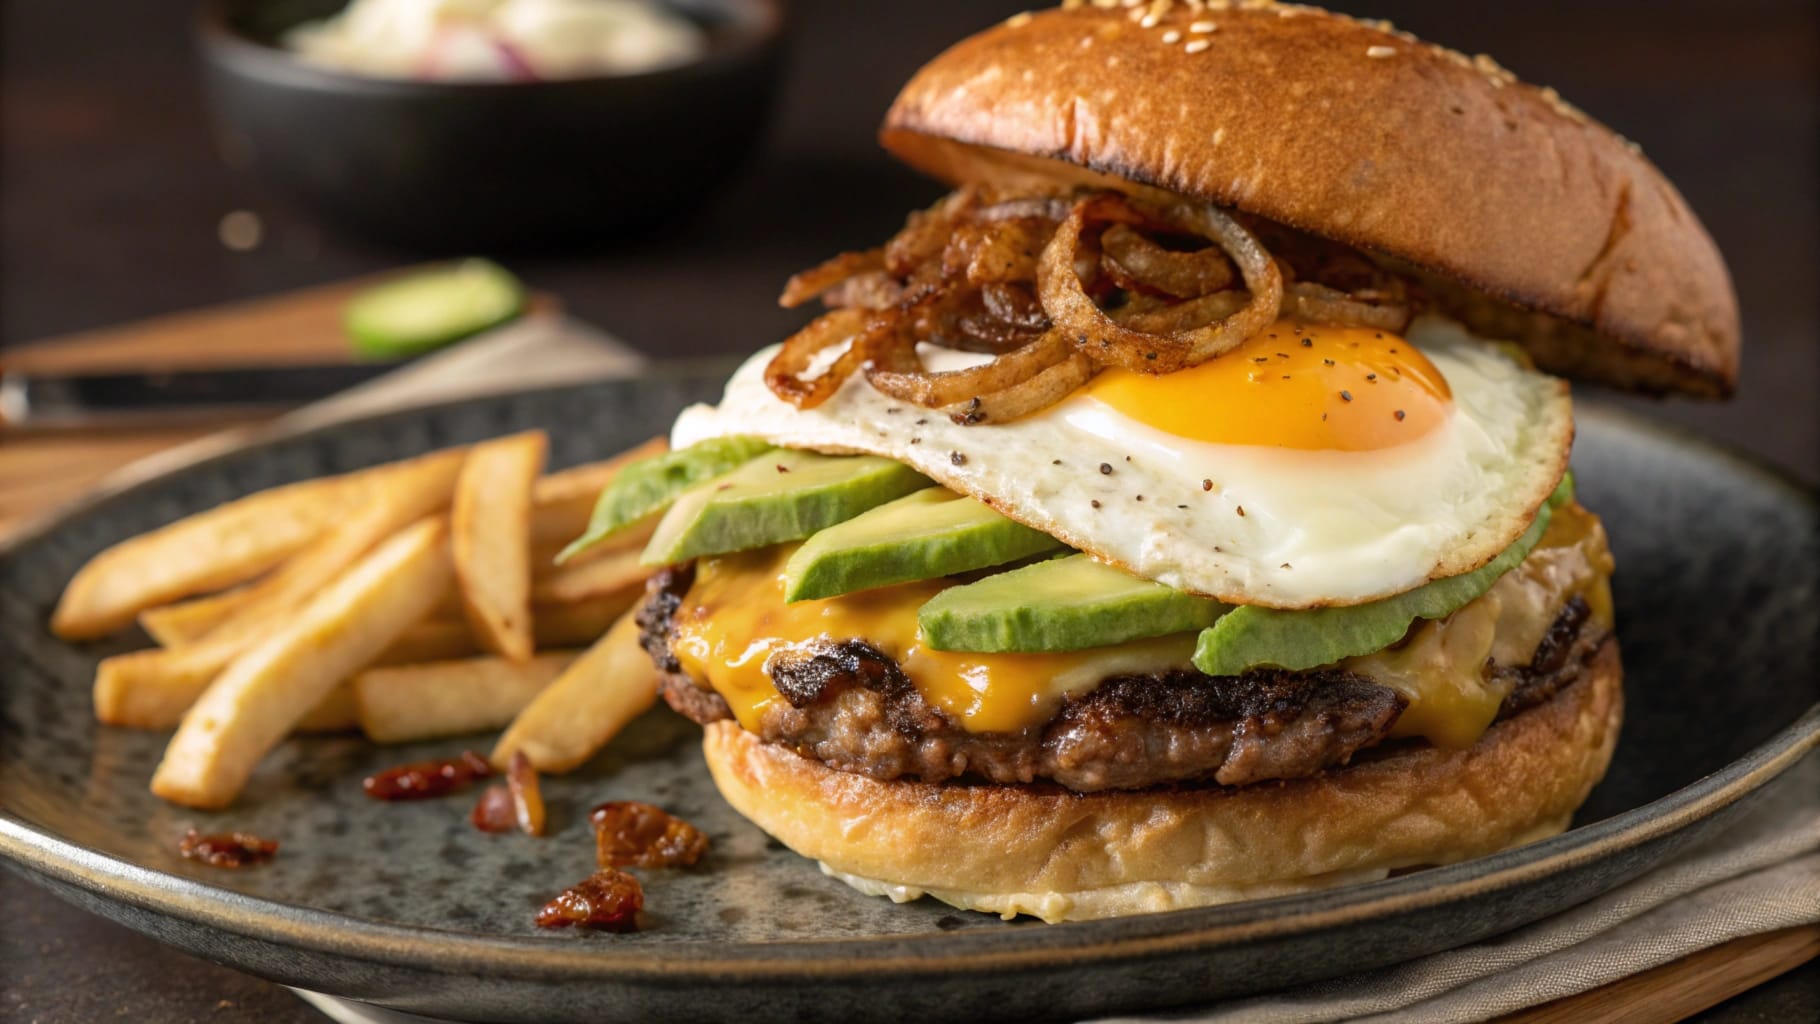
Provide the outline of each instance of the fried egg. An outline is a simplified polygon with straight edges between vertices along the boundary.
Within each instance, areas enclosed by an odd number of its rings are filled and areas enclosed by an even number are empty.
[[[1281,321],[1224,355],[1177,373],[1155,376],[1108,369],[1061,402],[1015,422],[968,425],[888,397],[856,375],[815,409],[800,410],[772,395],[763,378],[776,347],[759,352],[732,376],[720,405],[690,407],[678,420],[671,439],[678,447],[714,436],[753,435],[787,447],[888,456],[1108,563],[1174,587],[1231,603],[1293,608],[1356,604],[1404,592],[1430,579],[1467,572],[1485,563],[1520,536],[1563,474],[1574,430],[1568,388],[1498,345],[1473,337],[1451,322],[1429,316],[1412,325],[1407,338],[1369,329],[1308,326]],[[970,366],[982,357],[925,347],[924,360],[935,371]]]

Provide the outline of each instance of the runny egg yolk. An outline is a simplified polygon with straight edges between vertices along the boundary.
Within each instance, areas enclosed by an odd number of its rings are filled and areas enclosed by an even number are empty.
[[[1164,375],[1147,375],[1116,368],[1101,373],[1082,392],[1140,423],[1179,437],[1219,444],[1271,446],[1307,450],[1366,451],[1393,447],[1415,440],[1443,424],[1453,403],[1446,379],[1424,354],[1397,334],[1365,328],[1316,326],[1281,320],[1230,351],[1191,368]]]

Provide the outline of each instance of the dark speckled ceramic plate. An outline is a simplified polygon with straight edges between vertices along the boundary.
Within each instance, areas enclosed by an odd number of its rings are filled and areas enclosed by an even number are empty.
[[[59,589],[85,557],[124,537],[251,490],[526,427],[549,427],[558,464],[602,456],[662,430],[685,402],[714,395],[720,375],[678,373],[412,411],[270,441],[97,500],[15,543],[0,560],[0,854],[71,901],[201,955],[278,981],[436,1016],[489,1021],[766,1019],[829,1020],[1075,1016],[1182,1003],[1333,976],[1476,940],[1560,910],[1627,880],[1708,830],[1820,739],[1813,679],[1820,614],[1814,587],[1817,518],[1814,497],[1737,457],[1602,409],[1583,408],[1576,461],[1584,501],[1606,517],[1621,566],[1617,582],[1629,715],[1613,768],[1567,835],[1486,859],[1321,894],[1176,913],[1051,927],[862,897],[770,842],[719,801],[698,759],[693,725],[655,711],[586,770],[549,782],[556,832],[545,840],[478,834],[465,823],[466,798],[411,805],[380,805],[363,798],[357,780],[373,768],[461,749],[459,741],[380,750],[350,738],[291,741],[265,763],[239,807],[213,816],[163,805],[144,789],[165,737],[100,727],[92,722],[87,689],[96,659],[125,644],[73,646],[49,638],[44,623]],[[699,871],[649,874],[650,929],[634,936],[538,933],[534,909],[592,866],[584,808],[611,797],[653,800],[706,827],[716,845]],[[176,857],[176,840],[189,828],[241,827],[283,840],[273,865],[235,873],[198,868]]]

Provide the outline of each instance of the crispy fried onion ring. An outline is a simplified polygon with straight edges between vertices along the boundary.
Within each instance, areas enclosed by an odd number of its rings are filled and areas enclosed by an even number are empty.
[[[890,396],[928,408],[939,409],[957,422],[969,424],[1013,419],[1051,405],[1091,378],[1094,368],[1090,359],[1075,349],[1066,336],[1052,329],[1033,341],[981,365],[960,370],[936,372],[925,369],[914,349],[914,342],[904,337],[898,345],[884,349],[866,370],[867,380],[874,388]]]
[[[830,398],[857,371],[882,394],[944,413],[962,423],[1004,422],[1054,404],[1108,365],[1153,374],[1173,372],[1219,356],[1281,317],[1402,331],[1411,313],[1403,283],[1352,250],[1266,222],[1242,222],[1211,205],[1188,202],[1157,208],[1111,192],[1055,196],[996,196],[965,186],[930,208],[910,215],[903,230],[878,249],[843,254],[791,278],[779,302],[792,307],[819,297],[831,309],[788,340],[766,370],[767,384],[779,398],[809,409]],[[931,371],[918,354],[919,343],[990,355],[993,359],[963,370]],[[1290,255],[1273,259],[1258,236]]]
[[[1214,322],[1155,335],[1117,323],[1088,295],[1075,266],[1083,235],[1093,221],[1143,225],[1150,219],[1117,194],[1097,194],[1079,201],[1046,247],[1037,273],[1038,293],[1054,324],[1097,364],[1119,366],[1133,371],[1154,374],[1173,372],[1209,360],[1233,348],[1274,321],[1281,305],[1283,282],[1276,263],[1251,234],[1230,217],[1208,204],[1182,204],[1157,210],[1154,215],[1174,230],[1211,239],[1237,266],[1250,296],[1246,306]]]
[[[1313,282],[1295,282],[1285,287],[1281,313],[1286,317],[1324,324],[1360,326],[1400,333],[1407,327],[1412,312],[1407,304],[1394,301],[1371,301],[1376,297],[1369,292],[1348,293]]]
[[[842,308],[825,313],[788,339],[766,368],[766,384],[774,394],[800,408],[813,408],[830,398],[851,374],[866,362],[876,345],[865,310]],[[850,343],[819,375],[805,378],[822,352],[842,343]]]
[[[1102,266],[1123,288],[1131,291],[1152,290],[1180,299],[1194,298],[1230,288],[1234,283],[1234,275],[1223,251],[1218,246],[1195,252],[1178,252],[1167,249],[1123,223],[1115,223],[1107,228],[1100,239],[1104,255]]]

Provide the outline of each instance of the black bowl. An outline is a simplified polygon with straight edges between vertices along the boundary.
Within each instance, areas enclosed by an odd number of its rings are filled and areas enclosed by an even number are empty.
[[[374,78],[310,66],[277,44],[285,30],[340,9],[346,0],[210,0],[197,22],[207,90],[226,159],[284,187],[330,218],[371,237],[428,249],[514,249],[610,240],[611,233],[643,228],[690,209],[739,167],[760,137],[777,76],[784,20],[781,0],[665,0],[709,32],[708,52],[698,62],[654,72],[529,83],[452,83]]]

